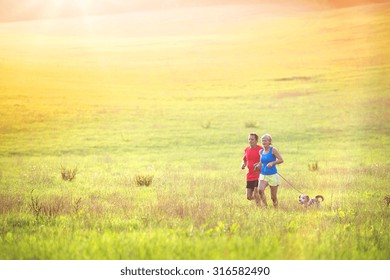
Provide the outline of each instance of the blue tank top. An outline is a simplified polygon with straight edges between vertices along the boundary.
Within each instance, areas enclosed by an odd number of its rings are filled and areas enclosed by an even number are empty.
[[[277,173],[276,165],[274,165],[270,168],[267,167],[267,164],[271,162],[276,161],[276,157],[272,154],[273,147],[270,147],[270,149],[268,153],[263,155],[264,149],[263,149],[260,151],[262,167],[261,174],[266,175],[272,175]]]

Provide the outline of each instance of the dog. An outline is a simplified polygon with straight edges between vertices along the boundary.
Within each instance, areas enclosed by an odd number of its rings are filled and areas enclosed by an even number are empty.
[[[315,207],[319,208],[322,201],[324,201],[324,197],[322,195],[318,195],[314,197],[316,198],[310,198],[308,195],[302,194],[299,197],[299,202],[302,206],[306,208],[309,207]]]

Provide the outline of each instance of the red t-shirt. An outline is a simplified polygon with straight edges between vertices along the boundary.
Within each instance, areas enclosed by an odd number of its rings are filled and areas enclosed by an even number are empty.
[[[247,166],[248,170],[246,177],[247,181],[254,181],[258,180],[260,174],[259,170],[254,170],[254,164],[259,162],[260,160],[260,155],[259,153],[261,149],[264,149],[260,146],[258,145],[254,148],[248,147],[244,149],[245,154],[243,158],[243,160],[247,162]]]

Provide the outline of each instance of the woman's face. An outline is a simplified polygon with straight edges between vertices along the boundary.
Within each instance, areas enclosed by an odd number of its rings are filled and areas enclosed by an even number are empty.
[[[266,137],[264,137],[260,140],[262,141],[262,145],[266,147],[270,145],[270,140]]]

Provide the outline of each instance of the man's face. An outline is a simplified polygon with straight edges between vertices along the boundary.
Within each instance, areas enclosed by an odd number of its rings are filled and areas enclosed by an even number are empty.
[[[257,139],[256,141],[255,136],[251,135],[248,137],[248,142],[251,147],[253,147],[257,145]]]

